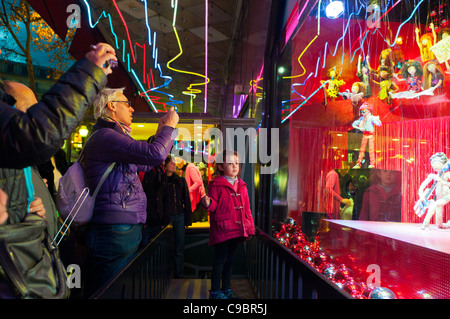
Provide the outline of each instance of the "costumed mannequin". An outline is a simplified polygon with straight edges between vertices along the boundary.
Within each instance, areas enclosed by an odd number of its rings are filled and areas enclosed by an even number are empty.
[[[374,125],[379,126],[382,124],[378,116],[372,115],[372,107],[369,103],[364,103],[360,108],[360,113],[362,116],[357,120],[353,122],[352,126],[357,129],[363,132],[363,136],[360,148],[359,156],[356,164],[352,169],[357,169],[361,168],[363,158],[365,154],[365,150],[368,142],[369,143],[369,147],[370,163],[368,168],[374,168],[375,161],[374,140]]]
[[[419,36],[419,29],[417,28],[415,29],[416,37],[417,44],[420,50],[421,56],[422,61],[425,62],[435,59],[435,57],[432,51],[431,52],[431,48],[436,42],[436,35],[434,29],[434,24],[432,23],[431,22],[430,26],[432,33],[427,33],[421,36]]]
[[[380,82],[372,81],[375,83],[379,85],[380,85],[380,90],[378,96],[380,100],[385,101],[386,101],[387,104],[391,104],[392,98],[390,93],[394,93],[398,90],[398,86],[393,82],[393,68],[390,68],[386,66],[382,66],[379,68],[379,72]]]
[[[439,228],[450,228],[450,222],[443,223],[443,206],[450,202],[450,171],[449,173],[450,163],[447,157],[444,153],[440,152],[431,156],[430,163],[433,169],[437,174],[430,173],[422,183],[418,190],[419,200],[414,207],[416,213],[420,218],[426,211],[426,215],[421,227],[423,229],[428,228],[431,219],[436,213],[436,223]],[[426,186],[433,181],[432,185],[428,190]],[[434,199],[431,197],[434,192]]]
[[[321,80],[321,84],[327,83],[327,88],[323,87],[324,88],[325,100],[324,102],[326,106],[327,104],[327,99],[328,97],[333,99],[337,97],[338,97],[339,91],[340,86],[347,84],[342,80],[341,79],[340,75],[336,70],[336,65],[328,70],[327,75],[329,79],[326,81]]]

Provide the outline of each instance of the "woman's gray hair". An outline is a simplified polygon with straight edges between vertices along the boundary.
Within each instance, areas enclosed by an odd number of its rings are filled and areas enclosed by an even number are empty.
[[[94,110],[94,115],[95,119],[108,117],[106,116],[110,115],[108,113],[107,104],[112,101],[116,101],[118,98],[118,94],[123,92],[125,88],[121,88],[105,88],[101,90],[95,98],[93,102]]]

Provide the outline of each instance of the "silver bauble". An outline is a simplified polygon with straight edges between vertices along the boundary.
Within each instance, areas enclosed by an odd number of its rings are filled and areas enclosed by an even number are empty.
[[[397,299],[397,298],[394,292],[393,293],[390,289],[383,287],[379,287],[372,290],[369,296],[369,299]]]

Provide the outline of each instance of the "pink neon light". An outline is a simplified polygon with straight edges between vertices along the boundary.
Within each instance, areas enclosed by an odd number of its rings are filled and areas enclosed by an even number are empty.
[[[285,39],[285,43],[287,43],[290,37],[294,31],[298,23],[299,18],[298,13],[298,5],[295,5],[286,23],[286,30]],[[310,1],[309,0],[306,2],[308,3]]]
[[[143,48],[143,81],[144,85],[146,82],[146,78],[145,74],[146,74],[145,68],[146,64],[145,66],[146,58],[146,47],[145,43],[141,45],[140,44],[136,42],[136,45],[142,48]]]
[[[298,15],[297,21],[298,20],[299,20],[303,13],[306,8],[306,7],[309,2],[309,0],[307,0],[305,4],[302,9]]]

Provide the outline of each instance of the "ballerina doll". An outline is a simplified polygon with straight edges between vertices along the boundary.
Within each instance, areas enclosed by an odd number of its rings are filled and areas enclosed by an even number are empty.
[[[336,65],[328,70],[327,75],[329,79],[326,81],[321,80],[321,84],[327,83],[327,88],[323,87],[324,88],[325,100],[325,105],[327,105],[327,98],[335,99],[339,94],[339,90],[340,86],[345,85],[345,81],[341,80],[340,73],[336,72]]]

